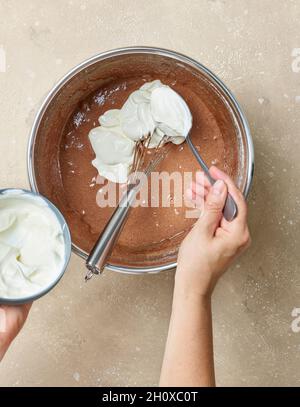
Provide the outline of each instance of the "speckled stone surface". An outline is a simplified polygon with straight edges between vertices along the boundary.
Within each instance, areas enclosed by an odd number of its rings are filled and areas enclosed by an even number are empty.
[[[3,18],[0,27],[0,187],[28,187],[26,168],[26,147],[30,128],[37,108],[54,83],[76,64],[96,53],[121,46],[152,45],[173,49],[197,59],[218,74],[234,92],[246,112],[252,130],[256,153],[256,170],[254,183],[249,202],[249,221],[253,239],[253,246],[228,272],[217,286],[213,301],[215,353],[217,384],[222,385],[247,386],[300,385],[300,334],[292,330],[292,309],[300,307],[300,181],[300,141],[299,137],[300,121],[300,44],[300,2],[285,0],[253,0],[249,1],[203,0],[93,0],[87,1],[29,0],[25,2],[0,0],[0,14]],[[158,381],[170,311],[173,283],[173,272],[141,277],[109,273],[85,285],[83,281],[85,271],[83,262],[73,254],[68,271],[57,288],[34,305],[27,324],[0,365],[0,385],[14,386],[87,385],[156,385]]]

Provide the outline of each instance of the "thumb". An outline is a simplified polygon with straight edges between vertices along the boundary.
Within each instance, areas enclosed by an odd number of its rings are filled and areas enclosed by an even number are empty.
[[[224,207],[227,195],[227,187],[223,180],[217,180],[211,188],[208,194],[206,201],[205,201],[203,213],[199,220],[201,224],[210,235],[213,236],[218,226],[223,215],[222,211]]]

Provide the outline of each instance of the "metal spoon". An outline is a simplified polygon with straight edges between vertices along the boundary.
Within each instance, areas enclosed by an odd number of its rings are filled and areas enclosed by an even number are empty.
[[[189,132],[186,138],[187,143],[192,152],[203,170],[205,173],[212,186],[216,181],[209,173],[209,169],[196,148],[193,143],[190,137],[190,132]],[[237,213],[237,207],[235,202],[231,195],[228,193],[227,197],[223,211],[223,215],[224,217],[227,221],[231,221],[236,217]]]

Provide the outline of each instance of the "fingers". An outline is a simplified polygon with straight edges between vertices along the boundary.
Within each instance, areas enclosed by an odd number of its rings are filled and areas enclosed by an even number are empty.
[[[227,195],[227,186],[223,180],[217,180],[213,186],[210,189],[205,200],[203,213],[201,217],[197,222],[201,228],[203,228],[209,236],[213,236],[216,230],[219,225],[223,215],[223,210]]]
[[[210,173],[215,179],[219,179],[224,181],[227,185],[228,189],[228,191],[235,201],[237,205],[238,209],[238,212],[236,220],[240,222],[246,223],[247,210],[247,206],[244,197],[242,193],[236,186],[230,176],[225,173],[216,167],[212,166],[209,171],[210,171]]]
[[[228,191],[236,202],[238,210],[238,216],[231,222],[227,222],[224,218],[216,206],[218,205],[211,201],[212,196],[210,193],[212,188],[209,181],[203,172],[196,172],[196,182],[193,183],[187,192],[187,197],[199,208],[205,207],[206,216],[204,212],[199,223],[204,224],[209,231],[209,233],[213,235],[216,229],[216,225],[218,226],[221,219],[221,227],[225,230],[233,232],[235,229],[238,238],[242,241],[250,240],[247,224],[247,206],[243,194],[236,186],[231,178],[225,173],[213,165],[210,169],[210,173],[214,179],[224,181],[228,189]],[[221,205],[223,210],[224,204],[221,198]],[[215,217],[210,213],[215,212]],[[205,216],[206,223],[202,220]],[[214,209],[206,209],[214,207]]]
[[[230,243],[235,250],[241,251],[245,250],[251,243],[251,239],[250,234],[247,223],[247,207],[246,202],[242,193],[235,185],[232,179],[226,174],[214,166],[210,168],[211,175],[216,179],[222,179],[226,183],[228,187],[228,191],[236,202],[238,209],[238,213],[236,218],[232,222],[228,222],[223,218],[221,222],[221,227],[226,234],[228,233]]]
[[[196,174],[196,183],[203,186],[204,188],[209,190],[211,186],[211,184],[203,171],[198,171]]]
[[[208,181],[203,172],[197,172],[196,175],[196,182],[194,181],[193,180],[190,186],[186,191],[185,194],[186,198],[190,201],[198,208],[202,208],[204,203],[204,199],[205,199],[208,193],[210,185],[209,181]]]
[[[202,199],[207,195],[208,191],[203,186],[198,184],[194,182],[192,182],[190,188],[187,190],[191,191],[189,193],[189,197],[194,200],[196,200],[200,198]]]

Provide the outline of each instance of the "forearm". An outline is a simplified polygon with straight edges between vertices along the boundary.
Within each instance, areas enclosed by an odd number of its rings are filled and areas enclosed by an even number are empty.
[[[196,295],[192,293],[183,292],[175,286],[171,319],[160,381],[161,386],[215,386],[213,355],[212,324],[210,296],[205,297]]]

